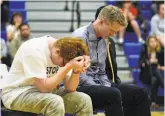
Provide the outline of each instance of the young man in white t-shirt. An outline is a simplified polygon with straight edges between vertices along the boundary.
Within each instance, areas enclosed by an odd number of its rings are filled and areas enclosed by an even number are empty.
[[[21,45],[16,54],[14,59],[10,70],[8,75],[3,80],[3,85],[0,85],[0,88],[2,88],[2,99],[4,106],[10,109],[41,114],[48,116],[64,116],[65,113],[74,114],[77,116],[92,116],[93,114],[92,104],[91,100],[89,96],[85,94],[80,92],[76,92],[77,87],[79,83],[79,77],[81,72],[86,72],[89,62],[88,49],[85,43],[79,38],[67,37],[57,40],[52,37],[48,36],[43,36],[45,37],[31,39]]]

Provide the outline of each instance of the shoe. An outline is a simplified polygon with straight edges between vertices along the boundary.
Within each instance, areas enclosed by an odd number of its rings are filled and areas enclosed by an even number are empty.
[[[123,44],[124,41],[123,38],[119,38],[118,42],[119,44]]]
[[[145,44],[144,43],[146,42],[141,38],[139,38],[139,43]]]
[[[159,108],[160,106],[154,102],[152,102],[151,107],[154,108]]]

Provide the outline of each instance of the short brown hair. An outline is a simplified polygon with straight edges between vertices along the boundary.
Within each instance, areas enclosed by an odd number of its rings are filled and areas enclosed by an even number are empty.
[[[88,55],[88,48],[84,42],[83,41],[83,40],[77,37],[64,37],[62,38],[61,38],[54,43],[54,47],[59,48],[60,50],[60,56],[67,60],[69,60],[69,61],[74,58],[78,56],[87,55]]]
[[[116,22],[122,26],[127,27],[128,23],[127,20],[124,15],[122,11],[122,10],[115,6],[109,5],[104,7],[103,7],[98,16],[99,19],[103,19],[107,22]]]

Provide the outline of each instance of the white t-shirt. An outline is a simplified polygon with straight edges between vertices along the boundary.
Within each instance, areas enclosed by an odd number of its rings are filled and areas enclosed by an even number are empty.
[[[163,36],[164,37],[165,36],[164,31],[164,24],[165,20],[164,22],[165,19],[163,18],[164,19],[160,18],[161,17],[157,14],[156,14],[152,17],[151,22],[151,30],[150,35],[157,36]]]
[[[52,76],[58,71],[59,67],[59,66],[53,64],[50,58],[50,52],[48,46],[48,38],[53,38],[49,36],[45,36],[40,38],[35,38],[24,42],[18,50],[16,54],[9,72],[9,75],[4,78],[3,81],[4,79],[3,85],[0,85],[0,88],[4,88],[2,91],[2,95],[6,96],[8,97],[2,97],[3,101],[7,100],[6,101],[9,103],[5,103],[5,106],[9,108],[10,108],[10,105],[14,99],[18,96],[23,92],[27,90],[32,88],[36,88],[34,85],[33,77],[42,78],[46,78]],[[14,89],[13,93],[9,91],[13,91],[12,90]],[[9,95],[4,95],[6,94],[11,94]],[[12,98],[11,96],[12,93]]]
[[[9,32],[13,32],[15,28],[13,25],[8,25],[6,29],[7,33]],[[21,31],[17,30],[14,35],[14,38],[12,39],[16,39],[20,33],[20,32]]]

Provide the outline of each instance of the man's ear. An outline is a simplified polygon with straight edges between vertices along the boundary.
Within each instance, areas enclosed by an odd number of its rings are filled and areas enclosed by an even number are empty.
[[[104,19],[100,19],[100,24],[103,24],[104,23]]]
[[[56,52],[59,56],[60,54],[60,49],[56,49]]]

